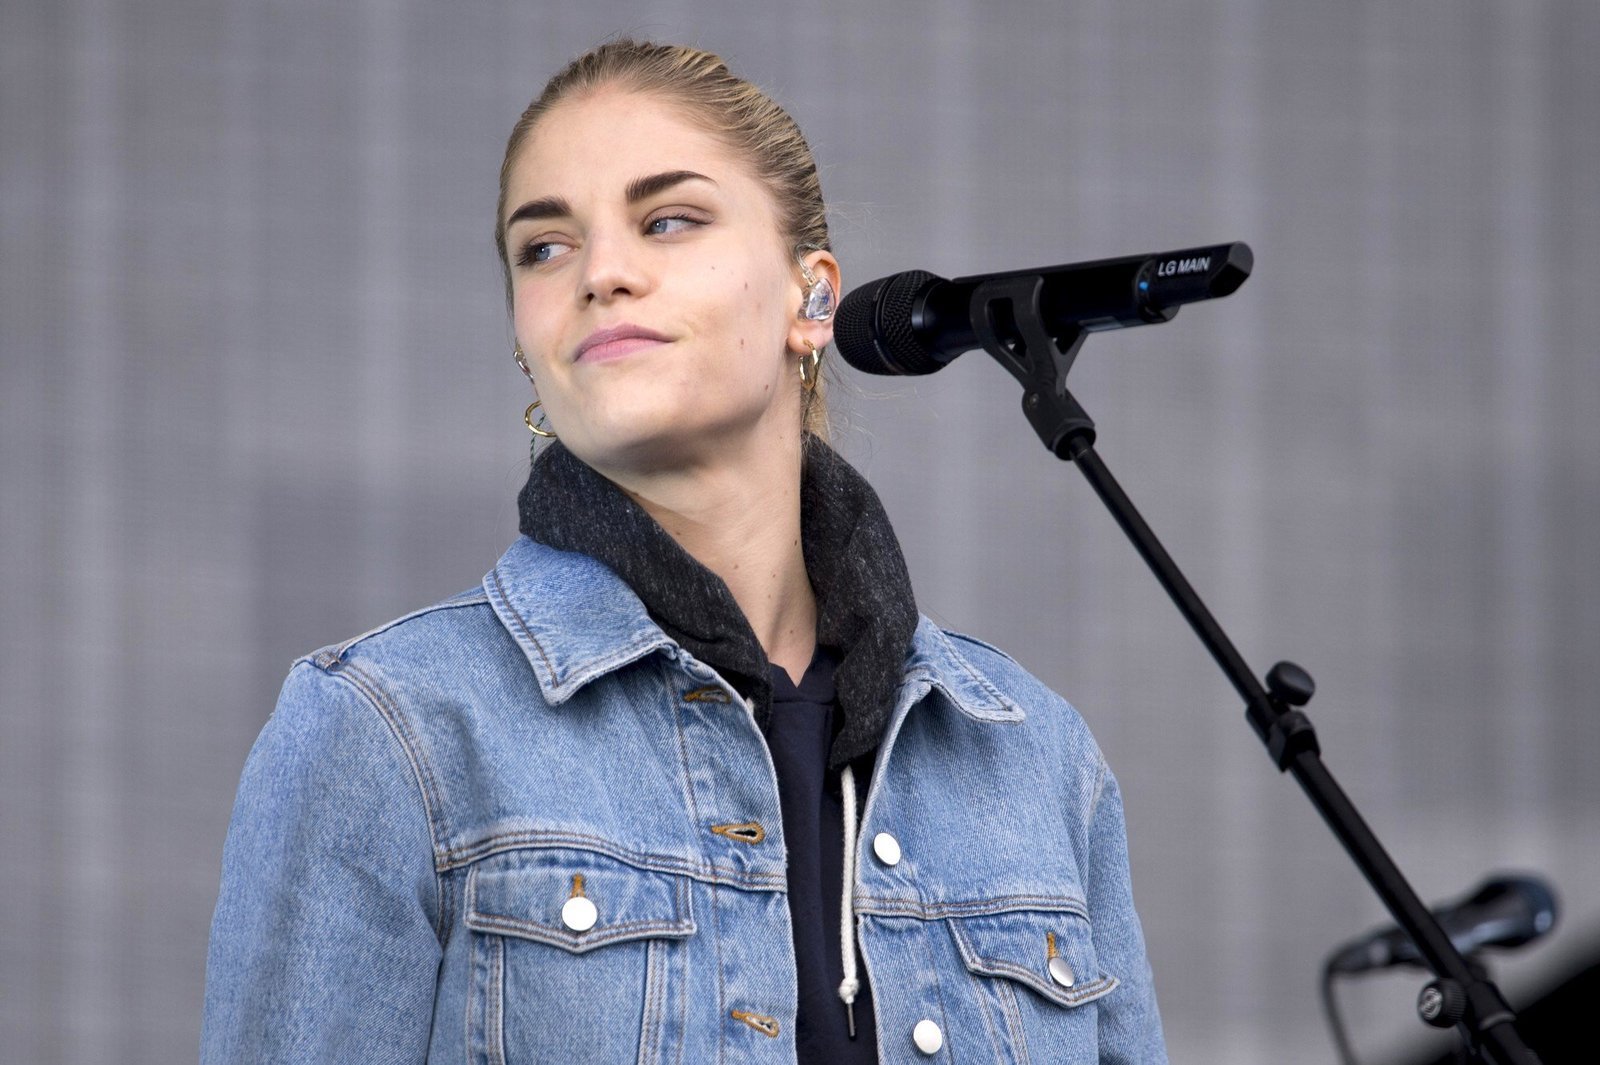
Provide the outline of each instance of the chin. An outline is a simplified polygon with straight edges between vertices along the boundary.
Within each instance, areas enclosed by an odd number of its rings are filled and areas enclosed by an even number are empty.
[[[568,446],[580,459],[603,473],[612,470],[639,473],[655,473],[701,465],[714,456],[738,450],[740,434],[760,433],[760,417],[710,417],[704,407],[692,404],[686,409],[645,409],[611,412],[610,416],[592,421],[585,433],[575,434]]]
[[[637,416],[599,419],[589,425],[584,433],[571,435],[566,445],[581,459],[602,473],[611,470],[653,471],[683,464],[691,459],[696,449],[695,442],[696,432],[680,419],[662,418],[641,412]]]

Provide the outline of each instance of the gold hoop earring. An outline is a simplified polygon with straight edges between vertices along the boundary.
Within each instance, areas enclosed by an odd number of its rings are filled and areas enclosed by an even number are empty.
[[[535,436],[552,439],[557,439],[557,434],[543,427],[546,420],[545,416],[541,414],[538,421],[534,421],[533,415],[535,410],[541,407],[542,401],[537,399],[529,404],[525,411],[524,420],[528,428]]]
[[[820,349],[807,338],[804,342],[810,350],[800,356],[800,373],[803,389],[808,393],[812,393],[817,386],[820,375],[820,363],[824,348]]]
[[[533,417],[534,411],[541,407],[543,401],[536,399],[525,408],[524,421],[531,433],[539,437],[557,439],[556,433],[544,428],[546,418],[542,413],[536,423]],[[522,350],[519,341],[514,344],[513,356],[514,360],[530,382],[533,382],[533,376],[526,362],[525,354]]]

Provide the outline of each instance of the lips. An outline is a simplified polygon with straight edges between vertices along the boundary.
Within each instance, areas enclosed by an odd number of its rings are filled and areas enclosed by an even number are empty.
[[[597,362],[626,355],[638,350],[658,344],[669,342],[670,338],[651,330],[628,323],[595,331],[581,342],[573,357],[575,361]]]

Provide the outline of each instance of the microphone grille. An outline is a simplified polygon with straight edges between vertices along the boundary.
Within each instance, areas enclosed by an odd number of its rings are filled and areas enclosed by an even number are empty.
[[[931,354],[916,338],[912,323],[912,311],[917,297],[929,282],[940,280],[938,276],[922,270],[911,270],[875,280],[854,289],[841,302],[834,326],[835,339],[839,352],[851,366],[868,373],[892,375],[920,375],[934,372],[946,365]]]

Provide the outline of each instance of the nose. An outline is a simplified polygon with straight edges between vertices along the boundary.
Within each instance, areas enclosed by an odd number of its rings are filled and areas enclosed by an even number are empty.
[[[590,233],[583,252],[584,268],[581,274],[578,297],[581,304],[608,303],[620,298],[641,296],[648,290],[650,283],[649,273],[640,249],[627,233],[614,230],[602,232],[597,229]]]

